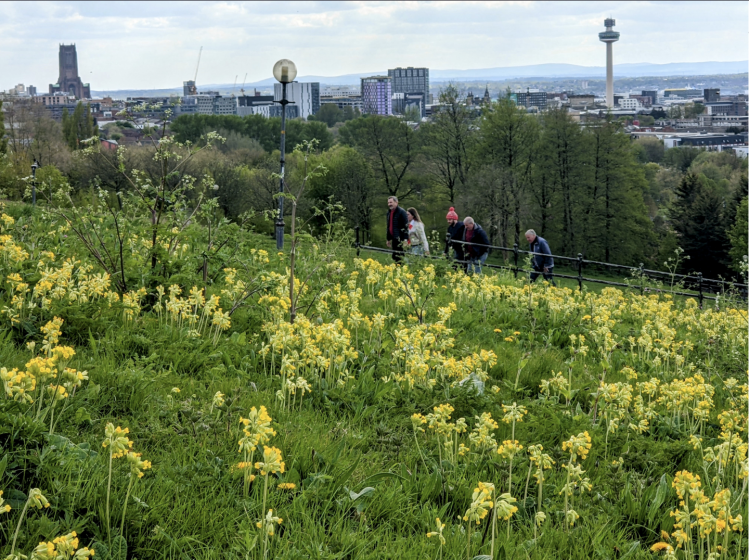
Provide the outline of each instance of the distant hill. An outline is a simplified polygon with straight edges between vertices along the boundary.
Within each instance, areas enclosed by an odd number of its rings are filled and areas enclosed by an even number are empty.
[[[517,78],[600,78],[605,76],[605,67],[550,63],[534,65],[461,70],[430,70],[430,82],[437,83],[453,80],[501,80]],[[652,64],[648,63],[631,63],[614,65],[614,77],[689,76],[697,76],[747,73],[749,69],[749,61],[717,62],[708,62]],[[377,75],[388,75],[386,70],[349,74],[334,76],[305,75],[298,77],[298,81],[309,82],[320,82],[329,86],[358,84],[361,77]],[[97,90],[91,93],[97,96],[109,95],[118,98],[141,96],[164,96],[182,93],[182,86],[164,89],[120,90],[109,91]],[[238,89],[232,84],[199,84],[199,90],[211,90],[229,93],[233,90],[238,94]],[[272,77],[245,85],[245,91],[255,88],[268,89],[276,82]]]

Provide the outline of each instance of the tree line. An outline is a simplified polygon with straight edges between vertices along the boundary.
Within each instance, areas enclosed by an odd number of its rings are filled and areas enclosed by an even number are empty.
[[[418,207],[428,231],[437,230],[444,236],[446,210],[454,205],[461,218],[470,215],[484,227],[494,245],[524,245],[524,230],[532,228],[548,240],[554,253],[629,265],[644,264],[661,268],[679,246],[690,259],[682,261],[682,271],[701,271],[706,277],[735,276],[745,269],[747,180],[745,162],[730,152],[716,153],[690,148],[664,149],[662,142],[650,139],[632,141],[618,120],[610,119],[582,126],[562,108],[531,115],[505,97],[481,109],[464,105],[459,90],[450,85],[441,92],[439,109],[428,122],[414,123],[401,118],[328,111],[310,123],[297,118],[287,121],[287,182],[297,181],[302,159],[292,151],[295,145],[314,138],[319,141],[315,164],[322,164],[327,172],[312,179],[297,212],[311,215],[313,207],[333,201],[344,205],[347,224],[360,227],[371,243],[383,243],[386,196],[397,196],[403,205]],[[235,218],[247,210],[272,211],[277,207],[280,118],[197,115],[181,115],[169,125],[175,140],[199,145],[206,132],[216,131],[226,140],[214,150],[201,153],[182,171],[197,176],[209,174],[218,186],[217,200],[227,217]],[[97,158],[77,156],[70,128],[58,124],[60,148],[43,163],[55,169],[42,171],[83,191],[94,183],[115,190],[126,189],[111,163],[116,153],[103,153]],[[14,144],[6,138],[5,168],[0,164],[1,189],[13,191],[8,161],[19,161],[19,153],[35,150],[36,136],[30,142]],[[155,167],[147,146],[130,148],[120,159],[126,167],[148,170]],[[49,139],[55,136],[55,127],[47,123]],[[258,223],[259,230],[271,225]]]

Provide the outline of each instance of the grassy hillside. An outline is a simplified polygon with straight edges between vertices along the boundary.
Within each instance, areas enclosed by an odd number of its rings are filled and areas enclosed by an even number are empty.
[[[122,269],[112,276],[101,271],[116,228],[104,213],[67,221],[60,214],[14,206],[0,216],[1,299],[0,496],[0,558],[74,558],[151,559],[229,559],[628,558],[742,558],[747,552],[747,312],[729,307],[698,309],[695,302],[607,289],[580,292],[498,274],[468,277],[443,261],[411,262],[401,268],[355,254],[338,232],[300,241],[295,271],[296,321],[289,323],[289,255],[276,252],[269,239],[232,225],[200,219],[164,232],[154,248],[148,221],[130,220],[123,235]],[[91,248],[81,222],[107,241]]]

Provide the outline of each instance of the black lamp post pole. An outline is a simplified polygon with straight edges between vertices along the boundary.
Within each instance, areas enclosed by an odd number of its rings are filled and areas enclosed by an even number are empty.
[[[281,124],[280,157],[280,181],[279,192],[282,196],[284,191],[285,165],[285,135],[286,113],[286,105],[289,103],[286,98],[286,83],[282,81],[282,98],[280,102],[282,107]],[[283,249],[284,241],[284,229],[285,225],[283,217],[283,211],[284,201],[283,196],[279,197],[279,211],[276,223],[276,232],[277,250]]]
[[[32,204],[35,209],[36,203],[36,183],[35,176],[38,165],[37,161],[35,160],[31,167],[32,167]]]

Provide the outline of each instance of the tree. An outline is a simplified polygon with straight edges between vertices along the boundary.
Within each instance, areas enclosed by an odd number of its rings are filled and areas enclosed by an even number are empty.
[[[494,105],[484,110],[480,124],[480,138],[476,150],[481,160],[489,163],[497,169],[490,175],[501,177],[499,189],[502,201],[507,203],[512,216],[514,243],[520,243],[521,235],[521,209],[527,198],[527,190],[532,180],[532,170],[538,139],[538,130],[537,121],[523,110],[517,107],[509,97],[503,97]],[[506,244],[504,230],[500,234]],[[499,228],[507,227],[506,223]]]
[[[686,173],[694,160],[703,150],[688,146],[683,147],[676,147],[665,151],[662,164],[667,167],[671,167],[677,169],[683,173]]]
[[[726,274],[728,270],[727,263],[728,237],[726,232],[727,226],[723,199],[717,194],[715,184],[704,176],[688,173],[682,180],[676,192],[676,198],[669,212],[670,222],[678,237],[680,246],[684,249],[685,255],[689,256],[689,268],[711,278]]]
[[[339,109],[337,105],[331,103],[327,103],[322,105],[318,111],[314,116],[310,116],[308,120],[324,122],[327,126],[332,128],[337,122],[343,122],[344,118],[344,113]]]
[[[634,143],[636,151],[637,159],[642,163],[660,163],[663,159],[665,151],[664,145],[662,141],[656,138],[648,137],[636,139]]]
[[[3,101],[0,99],[0,155],[7,153],[7,141],[5,137],[4,113],[2,110]]]
[[[314,178],[310,183],[310,195],[320,201],[327,201],[331,199],[342,204],[344,208],[344,214],[351,226],[359,226],[364,232],[370,232],[372,224],[372,210],[374,203],[374,178],[372,170],[365,157],[353,148],[344,146],[340,146],[326,153],[324,164],[328,171],[325,176]]]
[[[684,109],[685,113],[685,118],[694,118],[703,113],[705,109],[704,105],[698,102],[694,102],[686,105]]]
[[[93,116],[91,113],[89,104],[84,106],[82,102],[79,102],[76,107],[72,115],[68,114],[67,108],[63,108],[62,121],[62,130],[64,138],[71,150],[75,150],[87,147],[82,142],[93,137],[98,137],[98,128],[94,124]]]
[[[416,145],[413,130],[398,118],[375,115],[368,115],[364,117],[347,122],[339,131],[341,143],[357,148],[368,160],[375,174],[376,179],[386,194],[404,199],[416,189],[409,182],[408,172],[414,163],[416,155]]]
[[[729,253],[731,260],[731,266],[735,271],[746,274],[747,268],[747,255],[749,255],[748,242],[748,238],[749,222],[748,218],[749,210],[748,202],[749,198],[745,196],[737,207],[734,224],[729,230],[728,235],[731,246]]]
[[[440,92],[440,109],[433,118],[433,122],[423,127],[427,157],[430,164],[429,168],[439,184],[446,193],[451,204],[454,204],[458,188],[462,188],[466,185],[471,166],[470,154],[474,143],[474,135],[470,128],[470,114],[466,107],[459,99],[459,93],[456,87],[451,84]]]

